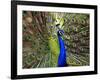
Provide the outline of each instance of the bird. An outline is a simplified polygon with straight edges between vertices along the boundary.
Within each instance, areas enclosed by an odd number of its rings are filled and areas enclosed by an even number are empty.
[[[89,45],[89,39],[90,41],[89,32],[89,24],[90,26],[89,19],[89,14],[68,13],[62,13],[44,12],[27,11],[23,11],[23,49],[23,68],[38,68],[55,67],[62,67],[69,66],[67,67],[74,66],[82,66],[89,65],[90,60],[89,56],[90,56],[89,50],[90,52]]]
[[[67,53],[65,47],[64,41],[62,37],[64,35],[64,31],[62,30],[60,30],[57,32],[58,38],[60,49],[60,51],[58,59],[58,67],[65,67],[67,63],[66,62],[67,55],[65,54]]]

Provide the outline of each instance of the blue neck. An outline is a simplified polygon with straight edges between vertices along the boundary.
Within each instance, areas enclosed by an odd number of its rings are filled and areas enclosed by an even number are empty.
[[[66,53],[64,41],[60,35],[58,35],[59,44],[60,48],[60,51],[58,59],[58,67],[62,67],[66,66]]]

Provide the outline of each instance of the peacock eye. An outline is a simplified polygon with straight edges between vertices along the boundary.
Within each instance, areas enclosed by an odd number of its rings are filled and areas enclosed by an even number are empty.
[[[59,31],[59,34],[62,35],[62,32]]]

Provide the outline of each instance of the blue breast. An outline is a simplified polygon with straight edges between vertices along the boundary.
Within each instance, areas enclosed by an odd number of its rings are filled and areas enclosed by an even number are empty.
[[[66,66],[66,60],[67,56],[66,58],[66,53],[64,41],[61,37],[61,36],[58,35],[58,38],[60,47],[60,51],[58,59],[58,67],[62,67]]]

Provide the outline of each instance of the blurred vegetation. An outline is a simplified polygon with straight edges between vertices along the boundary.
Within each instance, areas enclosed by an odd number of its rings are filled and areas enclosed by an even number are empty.
[[[70,13],[52,12],[43,12],[27,11],[23,11],[23,17],[22,21],[23,25],[23,68],[34,68],[53,67],[57,67],[57,64],[59,52],[60,48],[59,50],[58,38],[57,33],[58,29],[56,26],[57,23],[61,24],[60,25],[60,29],[63,29],[64,31],[64,40],[67,47],[67,53],[68,51],[67,57],[68,55],[66,62],[67,62],[69,66],[82,66],[89,65],[89,55],[90,57],[89,50],[89,14],[74,13]]]

